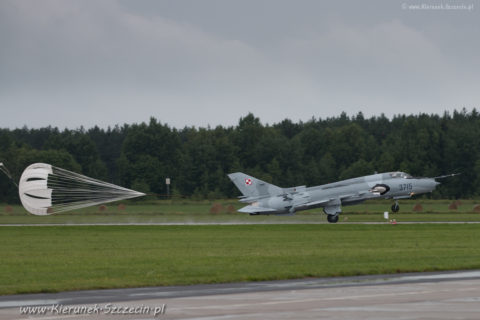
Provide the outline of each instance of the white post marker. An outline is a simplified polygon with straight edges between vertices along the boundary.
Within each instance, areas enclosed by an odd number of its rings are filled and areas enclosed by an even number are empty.
[[[389,218],[389,212],[387,211],[388,212],[384,212],[384,219],[388,220]]]
[[[171,182],[170,178],[166,178],[167,194],[168,199],[170,196],[170,186]]]

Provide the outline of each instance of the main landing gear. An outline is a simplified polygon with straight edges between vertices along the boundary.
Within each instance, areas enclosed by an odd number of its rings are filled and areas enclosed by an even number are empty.
[[[338,222],[339,218],[339,214],[341,213],[341,204],[340,200],[335,201],[337,202],[332,203],[332,205],[324,207],[323,210],[326,215],[327,215],[327,219],[329,223],[334,223]]]
[[[334,223],[338,222],[339,218],[338,214],[334,214],[336,215],[327,215],[327,219],[329,223]]]
[[[391,207],[392,212],[396,213],[397,212],[399,211],[400,207],[397,200],[396,202],[395,200],[395,202]]]

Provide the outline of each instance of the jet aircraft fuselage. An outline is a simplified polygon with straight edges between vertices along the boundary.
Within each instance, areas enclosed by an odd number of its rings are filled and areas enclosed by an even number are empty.
[[[433,178],[417,178],[403,172],[390,172],[370,175],[312,187],[300,186],[289,188],[281,188],[240,172],[227,175],[243,194],[239,201],[250,204],[238,211],[253,215],[264,214],[293,214],[297,211],[315,208],[322,208],[327,215],[329,222],[337,222],[342,205],[354,205],[369,199],[400,199],[409,198],[415,195],[432,192],[439,183]],[[397,212],[399,208],[397,201],[392,207],[392,211]]]

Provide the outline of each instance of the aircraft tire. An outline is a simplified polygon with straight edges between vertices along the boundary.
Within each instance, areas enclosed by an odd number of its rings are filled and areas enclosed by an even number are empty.
[[[392,212],[396,213],[397,212],[398,212],[400,208],[398,204],[393,204],[391,208]]]
[[[340,217],[336,214],[337,215],[327,215],[327,219],[329,223],[337,223],[339,218]]]

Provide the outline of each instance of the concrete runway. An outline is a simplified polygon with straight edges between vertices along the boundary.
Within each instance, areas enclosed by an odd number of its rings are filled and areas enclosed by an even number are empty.
[[[208,285],[82,291],[53,294],[37,294],[6,296],[0,296],[0,319],[40,319],[44,320],[65,319],[202,319],[390,319],[480,319],[480,271],[461,271],[456,272],[421,273],[337,278],[328,278]],[[29,306],[43,306],[45,309],[23,309]],[[33,312],[35,310],[43,314],[21,314],[27,311]]]

